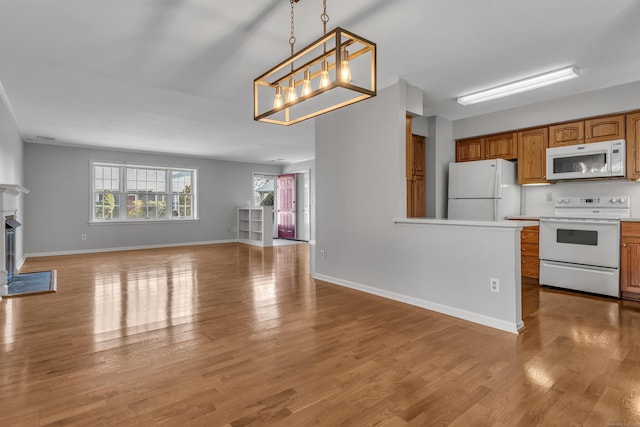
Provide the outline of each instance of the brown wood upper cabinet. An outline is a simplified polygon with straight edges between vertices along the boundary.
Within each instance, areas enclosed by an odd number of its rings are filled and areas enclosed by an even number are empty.
[[[485,138],[475,138],[466,140],[456,141],[456,162],[483,160],[485,159],[485,147],[484,142]]]
[[[548,146],[548,128],[545,127],[518,132],[518,184],[546,183],[546,149]]]
[[[517,157],[517,133],[513,132],[485,137],[485,158],[488,159],[500,158],[508,160],[515,160]]]
[[[456,161],[458,162],[500,158],[508,160],[512,160],[517,158],[517,132],[508,133],[456,141]]]
[[[619,115],[616,115],[591,119],[585,121],[585,140],[587,143],[591,143],[625,138],[625,117],[624,113]]]
[[[557,147],[569,145],[573,145],[619,139],[625,138],[625,114],[609,116],[596,118],[580,121],[555,125],[549,127],[549,147]]]
[[[631,113],[626,116],[626,150],[627,162],[626,166],[627,170],[627,178],[632,179],[640,179],[640,112],[634,112],[636,113]]]
[[[569,145],[584,144],[584,121],[568,123],[559,125],[549,126],[549,147],[557,147]]]

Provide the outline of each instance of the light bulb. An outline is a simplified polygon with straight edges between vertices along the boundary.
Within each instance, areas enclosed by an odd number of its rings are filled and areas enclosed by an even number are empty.
[[[330,80],[328,69],[328,64],[325,60],[322,63],[322,70],[320,75],[320,79],[319,88],[324,88],[330,85],[331,81]]]
[[[274,99],[273,108],[278,108],[282,106],[283,105],[282,90],[280,86],[278,84],[276,87],[276,94]]]
[[[306,97],[306,96],[310,95],[312,91],[310,70],[307,68],[304,73],[304,77],[302,91],[302,96]]]
[[[343,48],[342,52],[341,75],[341,81],[345,83],[350,83],[351,79],[351,75],[349,61],[349,54],[347,50]]]
[[[289,86],[287,89],[287,103],[292,102],[296,100],[297,98],[297,93],[295,87],[295,82],[294,78],[290,78],[289,81]]]

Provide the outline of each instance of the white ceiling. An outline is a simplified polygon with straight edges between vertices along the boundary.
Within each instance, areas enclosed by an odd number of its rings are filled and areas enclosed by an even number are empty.
[[[283,164],[314,158],[312,120],[285,128],[252,121],[253,79],[289,56],[289,0],[235,1],[197,0],[0,0],[0,81],[13,108],[25,141],[48,143],[37,136],[55,138],[58,144],[83,145],[172,153],[242,161]],[[339,25],[378,44],[378,88],[390,85],[401,78],[425,90],[425,112],[454,120],[639,80],[640,0],[356,0],[344,1],[328,0],[329,29]],[[581,78],[550,87],[466,108],[455,103],[456,96],[574,64],[580,69]],[[322,0],[301,0],[295,5],[297,48],[301,48],[321,35]]]

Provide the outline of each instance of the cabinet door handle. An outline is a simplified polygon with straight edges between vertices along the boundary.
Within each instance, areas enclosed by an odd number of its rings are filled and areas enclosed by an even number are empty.
[[[625,244],[624,242],[622,246],[626,248],[627,246],[626,242]]]

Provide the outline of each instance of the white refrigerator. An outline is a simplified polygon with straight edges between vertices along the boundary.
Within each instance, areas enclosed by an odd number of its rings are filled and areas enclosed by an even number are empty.
[[[491,159],[478,161],[451,163],[449,167],[448,198],[448,219],[495,221],[503,220],[508,217],[520,214],[520,187],[517,182],[516,164],[502,159]]]

